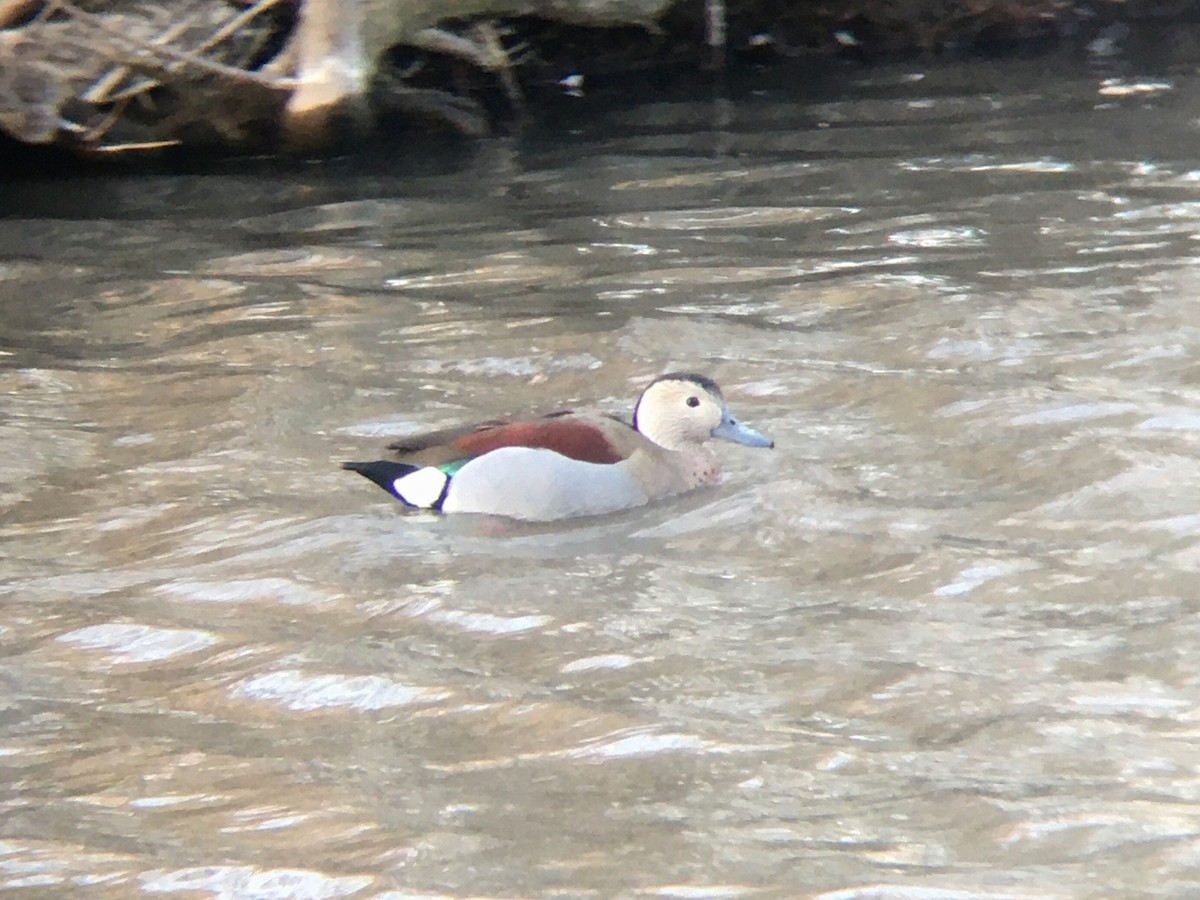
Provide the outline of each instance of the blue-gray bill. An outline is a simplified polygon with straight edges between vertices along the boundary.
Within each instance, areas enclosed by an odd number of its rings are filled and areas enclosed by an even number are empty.
[[[711,433],[712,438],[724,440],[752,447],[774,448],[774,441],[760,433],[738,422],[727,414]]]

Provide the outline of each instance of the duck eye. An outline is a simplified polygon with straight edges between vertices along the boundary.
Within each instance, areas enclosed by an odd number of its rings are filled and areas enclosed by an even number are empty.
[[[686,404],[690,407],[694,408],[700,406],[700,399],[695,396],[689,396],[686,401]]]

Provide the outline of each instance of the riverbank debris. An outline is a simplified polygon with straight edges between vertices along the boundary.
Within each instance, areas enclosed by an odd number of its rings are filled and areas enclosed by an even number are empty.
[[[321,152],[356,139],[386,118],[474,137],[490,134],[498,124],[528,114],[530,90],[553,89],[579,98],[605,74],[624,82],[637,78],[652,84],[655,68],[680,67],[698,78],[746,58],[792,58],[801,53],[863,57],[900,51],[938,52],[974,41],[1013,46],[1068,34],[1086,38],[1118,18],[1145,15],[1116,0],[924,0],[900,5],[891,0],[652,0],[255,0],[0,0],[0,135],[30,145],[56,145],[84,154],[140,154],[175,147],[236,152],[289,149],[294,152]],[[1170,0],[1153,13],[1171,16]]]

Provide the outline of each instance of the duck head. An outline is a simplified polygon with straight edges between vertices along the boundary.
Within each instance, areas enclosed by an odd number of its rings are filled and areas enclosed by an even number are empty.
[[[635,408],[633,426],[653,442],[667,449],[678,451],[696,447],[712,439],[724,440],[753,447],[773,448],[775,442],[739,422],[730,412],[719,387],[712,379],[694,373],[669,373],[656,378],[643,392]]]

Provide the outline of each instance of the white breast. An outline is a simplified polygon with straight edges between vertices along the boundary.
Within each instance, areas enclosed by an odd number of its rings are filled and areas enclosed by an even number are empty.
[[[597,464],[574,460],[550,450],[524,447],[503,447],[469,462],[454,475],[442,509],[447,512],[471,512],[497,514],[525,520],[545,520],[610,512],[647,503],[651,498],[631,473],[627,463]]]

